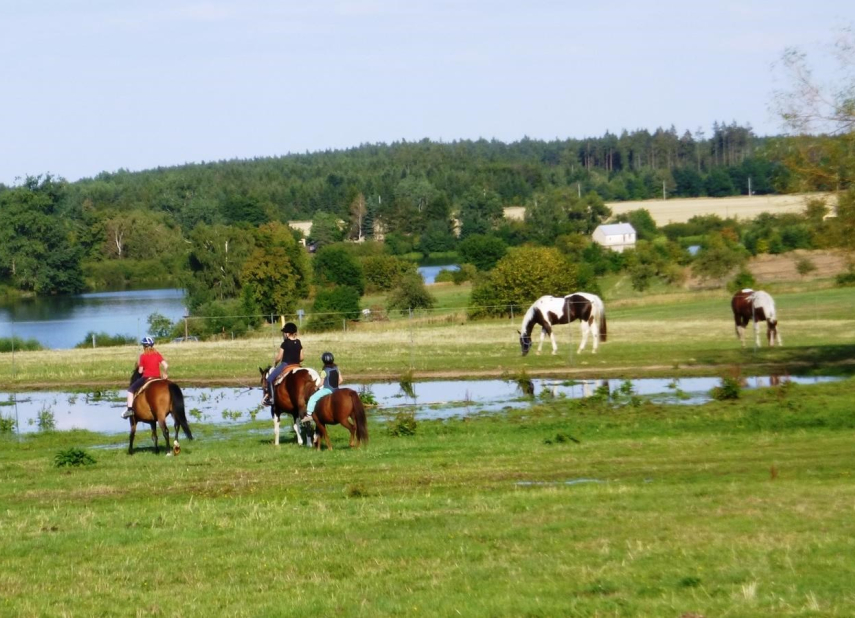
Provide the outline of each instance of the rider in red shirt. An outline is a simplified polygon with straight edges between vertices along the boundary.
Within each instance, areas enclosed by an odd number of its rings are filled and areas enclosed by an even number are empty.
[[[130,387],[128,391],[127,402],[127,410],[122,414],[122,418],[129,418],[134,415],[133,406],[134,393],[138,391],[141,386],[151,379],[158,378],[167,378],[166,370],[168,369],[168,364],[159,352],[154,349],[154,342],[151,337],[147,336],[140,341],[143,346],[143,351],[138,360],[138,370],[141,376]]]

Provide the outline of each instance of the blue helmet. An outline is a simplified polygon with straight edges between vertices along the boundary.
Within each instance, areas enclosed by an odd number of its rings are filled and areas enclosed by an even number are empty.
[[[142,338],[140,343],[144,346],[151,347],[155,346],[154,345],[154,341],[152,337],[148,336]]]

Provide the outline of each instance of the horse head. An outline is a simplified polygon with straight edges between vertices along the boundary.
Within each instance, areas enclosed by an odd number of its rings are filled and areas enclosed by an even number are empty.
[[[777,328],[777,320],[773,319],[768,319],[767,322],[768,327],[767,334],[768,343],[770,347],[775,345],[776,339],[778,337]]]
[[[532,340],[530,334],[525,333],[518,331],[519,335],[519,339],[521,347],[521,352],[522,356],[526,356],[532,346]]]
[[[271,368],[269,365],[267,368],[263,368],[259,367],[260,375],[261,373],[260,385],[263,387],[267,386],[266,385],[266,380]]]

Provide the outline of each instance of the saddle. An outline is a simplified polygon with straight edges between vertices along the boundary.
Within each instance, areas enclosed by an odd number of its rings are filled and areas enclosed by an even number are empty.
[[[314,369],[302,366],[298,364],[293,364],[286,367],[275,380],[273,384],[274,388],[284,381],[287,375],[298,370],[307,370],[318,388],[322,385],[323,382],[318,373]]]

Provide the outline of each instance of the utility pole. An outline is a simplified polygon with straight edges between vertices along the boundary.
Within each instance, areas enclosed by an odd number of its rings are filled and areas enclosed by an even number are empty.
[[[663,201],[666,200],[666,189],[665,182],[663,179],[662,185],[662,189]]]

